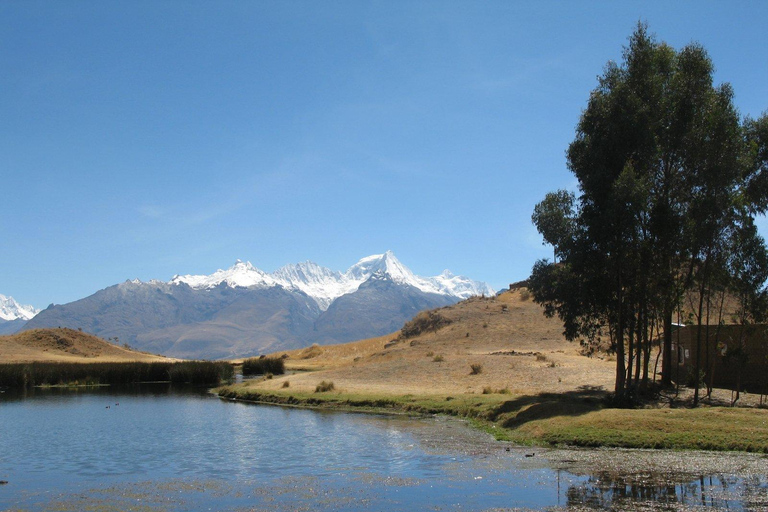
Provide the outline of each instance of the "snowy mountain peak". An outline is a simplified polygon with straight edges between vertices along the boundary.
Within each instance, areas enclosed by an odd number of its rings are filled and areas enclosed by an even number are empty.
[[[249,262],[244,262],[238,259],[233,266],[225,270],[220,269],[210,275],[177,275],[169,282],[172,284],[186,284],[193,288],[202,289],[215,287],[222,283],[226,283],[229,287],[246,287],[259,286],[270,287],[277,284],[275,280],[269,275],[258,269]]]
[[[39,310],[29,305],[22,305],[18,303],[11,297],[0,294],[0,319],[7,321],[11,321],[19,319],[25,320],[29,320],[37,314]]]
[[[354,280],[365,280],[378,271],[388,275],[394,281],[403,284],[413,285],[418,287],[418,278],[406,267],[399,261],[391,251],[388,251],[383,254],[369,256],[360,260],[346,271],[346,276]]]
[[[487,283],[476,282],[462,276],[455,276],[448,270],[435,277],[423,277],[417,276],[397,259],[392,250],[381,254],[372,255],[361,259],[344,273],[323,267],[311,261],[285,265],[269,275],[248,263],[238,259],[233,266],[226,270],[218,270],[210,275],[177,275],[172,278],[171,284],[186,284],[193,288],[201,289],[212,288],[224,283],[232,287],[263,287],[280,286],[288,290],[301,291],[316,301],[321,310],[326,310],[335,299],[358,289],[360,285],[370,279],[390,279],[395,283],[414,287],[424,292],[455,297],[462,299],[481,294],[489,295],[495,293]]]

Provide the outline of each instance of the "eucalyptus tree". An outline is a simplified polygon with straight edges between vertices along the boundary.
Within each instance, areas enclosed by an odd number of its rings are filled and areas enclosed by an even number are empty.
[[[619,398],[647,383],[653,333],[664,332],[662,377],[666,383],[671,377],[671,318],[685,291],[697,286],[701,297],[713,281],[714,268],[728,260],[729,237],[744,213],[762,212],[768,205],[768,173],[764,173],[764,118],[742,125],[732,101],[733,95],[730,85],[713,86],[713,65],[702,46],[693,43],[678,51],[650,36],[646,25],[639,23],[623,52],[623,63],[608,62],[577,125],[576,135],[567,152],[568,166],[579,182],[578,199],[561,191],[549,194],[534,210],[533,220],[546,241],[554,245],[560,264],[536,263],[530,283],[535,300],[545,306],[545,313],[561,317],[567,338],[591,341],[607,336],[617,356],[615,392]],[[699,303],[699,319],[701,323],[703,304]]]

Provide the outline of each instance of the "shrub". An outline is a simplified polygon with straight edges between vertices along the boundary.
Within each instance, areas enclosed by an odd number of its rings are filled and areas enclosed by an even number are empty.
[[[426,353],[427,358],[428,357],[432,357],[434,356],[434,352],[432,351],[430,351]]]
[[[335,389],[335,384],[331,381],[321,381],[316,387],[315,392],[326,392],[331,391]]]
[[[416,315],[413,319],[405,323],[401,330],[401,336],[405,338],[414,337],[426,332],[434,332],[451,323],[451,321],[436,311],[422,311]]]
[[[433,357],[433,362],[442,362],[444,361],[444,357],[443,356],[438,354]]]
[[[271,357],[261,357],[259,358],[249,358],[244,361],[242,367],[243,375],[265,375],[269,374],[276,375],[281,375],[285,373],[285,363],[283,358]]]
[[[520,294],[520,299],[521,301],[525,301],[529,300],[530,296],[530,294],[529,290],[524,288],[525,289],[521,289]]]
[[[546,354],[538,353],[536,355],[536,361],[541,362],[543,362],[547,360]]]
[[[287,380],[282,383],[282,388],[288,388],[290,385],[289,381]]]
[[[471,370],[470,375],[476,375],[482,373],[483,368],[482,364],[476,363],[472,363],[471,365],[470,363]]]
[[[305,348],[298,356],[299,359],[310,359],[318,356],[323,353],[323,349],[316,342],[309,347]]]
[[[484,388],[483,386],[482,394],[492,394],[493,392],[492,388],[489,386],[485,386]]]

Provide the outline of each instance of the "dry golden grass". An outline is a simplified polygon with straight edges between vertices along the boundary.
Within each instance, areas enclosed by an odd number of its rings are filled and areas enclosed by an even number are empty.
[[[223,397],[277,404],[342,409],[447,414],[468,418],[499,438],[526,444],[565,444],[585,446],[618,446],[644,448],[742,450],[768,453],[768,431],[765,424],[768,412],[754,409],[732,410],[713,406],[699,409],[669,409],[662,400],[643,409],[625,410],[606,408],[603,398],[614,386],[615,358],[581,356],[578,345],[564,341],[558,319],[546,319],[523,287],[494,298],[476,298],[436,311],[450,322],[436,331],[405,338],[398,334],[335,346],[318,346],[287,352],[286,366],[294,375],[224,387],[218,391]],[[323,383],[333,383],[334,389],[322,393],[314,391]],[[686,404],[685,394],[673,397],[677,406]]]
[[[6,336],[0,336],[0,363],[52,362],[140,362],[173,361],[175,360],[162,356],[135,351],[113,344],[90,334],[66,328],[54,328],[50,329],[34,329]]]
[[[290,389],[295,392],[312,392],[321,380],[332,381],[340,392],[394,395],[453,395],[465,393],[482,393],[483,389],[506,390],[515,395],[568,392],[586,386],[612,390],[614,374],[614,363],[597,358],[588,358],[579,354],[579,345],[564,341],[560,321],[543,317],[541,308],[525,296],[526,289],[517,289],[492,298],[473,298],[437,311],[451,322],[437,331],[406,338],[396,333],[387,336],[338,345],[318,346],[272,354],[277,357],[287,353],[286,370],[300,373],[272,380],[246,384],[265,391],[280,389],[285,379],[290,378]],[[471,364],[482,365],[482,372],[473,374]]]

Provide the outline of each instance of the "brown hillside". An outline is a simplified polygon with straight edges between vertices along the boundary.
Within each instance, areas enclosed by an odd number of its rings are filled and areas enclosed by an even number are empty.
[[[0,363],[37,362],[78,362],[169,361],[166,357],[135,351],[115,345],[93,335],[67,328],[55,328],[53,329],[33,329],[6,336],[0,336]]]
[[[545,318],[540,307],[531,300],[526,289],[521,288],[490,298],[472,298],[451,306],[434,310],[431,318],[423,312],[420,316],[427,331],[406,338],[398,332],[388,336],[339,345],[310,347],[287,352],[286,364],[289,370],[317,370],[250,384],[263,389],[279,389],[287,379],[291,390],[312,391],[321,380],[333,381],[337,389],[349,392],[396,394],[439,394],[482,393],[485,387],[494,391],[504,389],[516,395],[546,392],[564,392],[589,386],[608,390],[612,389],[615,363],[595,357],[589,358],[579,354],[579,345],[565,341],[562,335],[562,326],[558,320]],[[479,373],[471,374],[472,364],[481,366]]]

